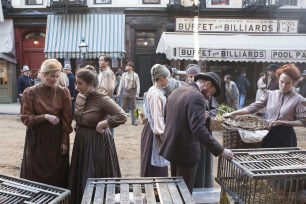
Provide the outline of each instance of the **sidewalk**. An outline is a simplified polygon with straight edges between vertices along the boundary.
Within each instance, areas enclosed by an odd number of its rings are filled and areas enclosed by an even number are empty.
[[[0,103],[0,114],[3,115],[19,115],[20,113],[20,105],[19,103],[15,103],[3,104]]]

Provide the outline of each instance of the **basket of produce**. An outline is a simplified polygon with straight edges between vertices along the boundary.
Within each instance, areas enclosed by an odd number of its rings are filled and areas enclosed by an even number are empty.
[[[231,117],[222,119],[222,124],[224,128],[223,131],[223,145],[225,148],[234,149],[261,148],[262,144],[262,138],[267,134],[270,127],[270,124],[261,118],[251,115],[239,115]],[[240,134],[241,130],[251,132],[249,133],[251,134],[246,136],[248,137],[255,132],[259,132],[264,135],[263,137],[258,139],[257,137],[252,143],[252,139],[251,137],[251,141],[246,142],[246,141],[242,139]]]
[[[220,104],[220,105],[217,110],[218,110],[216,117],[214,119],[210,119],[210,130],[218,131],[222,131],[223,129],[223,123],[222,125],[223,116],[224,114],[229,113],[233,111],[234,111],[234,109],[226,105],[222,104]]]

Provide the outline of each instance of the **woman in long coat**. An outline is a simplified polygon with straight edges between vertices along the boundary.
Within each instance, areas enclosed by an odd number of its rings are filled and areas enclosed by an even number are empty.
[[[42,76],[42,83],[36,85],[28,88],[24,92],[21,107],[21,120],[27,127],[24,151],[21,167],[21,173],[19,177],[59,187],[67,188],[68,184],[69,160],[69,135],[72,131],[71,122],[72,124],[72,110],[69,89],[56,85],[62,66],[56,59],[48,59],[43,62],[41,66],[40,72]]]
[[[159,155],[159,150],[163,139],[163,135],[165,126],[164,115],[164,110],[166,102],[166,98],[164,94],[164,89],[167,85],[170,74],[169,70],[163,65],[157,64],[152,67],[151,72],[152,79],[154,84],[148,91],[145,95],[144,100],[144,112],[147,119],[144,126],[141,136],[141,177],[168,177],[168,168],[169,162]]]
[[[70,169],[69,180],[69,188],[71,191],[71,204],[81,203],[83,194],[86,184],[88,178],[98,178],[121,177],[121,174],[115,146],[114,139],[108,127],[116,127],[123,123],[127,120],[125,112],[108,96],[102,93],[97,90],[98,82],[97,76],[94,72],[87,69],[80,69],[76,74],[76,79],[77,87],[80,92],[76,99],[75,122],[76,120],[76,133],[73,150]]]

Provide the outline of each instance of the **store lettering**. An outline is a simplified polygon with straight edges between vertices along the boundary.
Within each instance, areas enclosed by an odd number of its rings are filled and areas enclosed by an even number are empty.
[[[292,58],[299,59],[306,59],[306,51],[272,51],[271,56],[272,54],[272,59],[294,59]]]
[[[201,57],[221,58],[226,58],[224,57],[233,58],[241,58],[245,59],[254,58],[265,58],[266,56],[266,52],[262,50],[229,50],[209,49],[198,49],[200,50],[183,48],[181,49],[180,50],[180,56],[185,57],[192,57],[196,54],[198,54],[200,58]]]
[[[225,24],[224,27],[224,31],[237,32],[272,32],[273,30],[273,25],[255,25],[249,24],[251,25],[245,24],[246,25],[238,24],[240,25],[234,24]]]
[[[182,30],[193,31],[195,27],[195,24],[191,23],[179,23],[178,26],[179,30]],[[214,24],[198,24],[198,30],[208,31],[212,30],[212,25]]]

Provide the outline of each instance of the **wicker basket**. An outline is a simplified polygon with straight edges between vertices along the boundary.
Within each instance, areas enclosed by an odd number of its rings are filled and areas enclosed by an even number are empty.
[[[262,142],[254,143],[247,143],[243,142],[241,138],[237,129],[235,128],[224,127],[223,132],[223,145],[225,148],[232,149],[240,149],[257,148],[261,148],[262,144]]]

